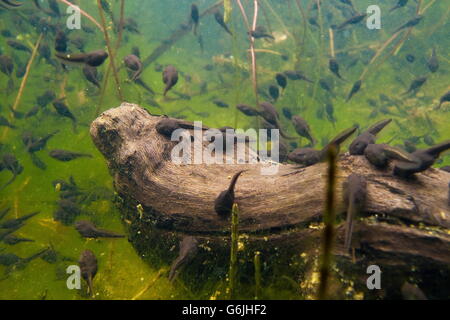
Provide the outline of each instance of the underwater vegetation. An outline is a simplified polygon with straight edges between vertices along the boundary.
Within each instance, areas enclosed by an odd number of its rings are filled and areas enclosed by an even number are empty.
[[[450,64],[449,7],[445,2],[432,0],[402,1],[283,0],[167,1],[145,0],[0,0],[0,299],[449,299],[450,224],[449,157]],[[228,128],[276,129],[279,133],[280,171],[275,177],[257,177],[257,169],[216,167],[167,170],[171,135],[177,129],[206,131],[216,127],[223,136]],[[379,263],[390,282],[383,290],[367,290],[367,262]],[[68,266],[79,266],[81,288],[70,289]],[[367,9],[374,4],[380,8],[380,28],[369,28],[378,13]],[[136,145],[141,147],[135,155],[127,157]],[[200,129],[193,121],[202,121]],[[400,266],[402,260],[412,264]]]

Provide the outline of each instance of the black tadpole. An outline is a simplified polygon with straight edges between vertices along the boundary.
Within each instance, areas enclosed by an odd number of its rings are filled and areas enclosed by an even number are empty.
[[[84,220],[80,220],[82,221],[78,221],[75,225],[76,230],[79,232],[82,237],[87,238],[122,238],[125,236],[114,232],[102,229],[97,228],[92,222]]]
[[[296,149],[288,154],[288,159],[296,163],[306,166],[310,166],[326,160],[326,156],[328,152],[331,147],[335,147],[339,153],[340,145],[348,139],[357,129],[357,127],[352,127],[354,128],[347,129],[339,134],[321,150],[316,150],[312,148],[304,148]]]
[[[409,177],[414,174],[424,171],[431,167],[439,157],[441,153],[449,149],[450,149],[450,141],[446,141],[444,142],[429,148],[413,151],[412,155],[416,161],[410,163],[401,161],[397,162],[394,168],[394,174],[403,177]]]
[[[80,258],[78,262],[80,269],[82,278],[87,282],[88,286],[88,294],[92,295],[93,297],[93,280],[98,270],[97,258],[91,250],[86,250],[81,253]]]
[[[345,226],[345,238],[344,247],[347,253],[350,249],[353,230],[353,222],[357,215],[363,210],[366,203],[367,193],[367,183],[364,177],[353,173],[347,179],[344,183],[344,200],[346,204],[347,208],[347,214]]]
[[[376,135],[392,121],[392,119],[386,119],[376,123],[367,130],[357,137],[351,144],[349,148],[350,155],[362,155],[369,144],[374,144],[376,140]]]
[[[179,129],[183,129],[190,130],[195,129],[204,130],[208,130],[208,127],[202,126],[204,127],[195,127],[194,124],[188,122],[184,122],[176,119],[170,118],[164,118],[158,122],[155,127],[155,128],[158,133],[170,138],[175,130]]]
[[[370,144],[365,148],[364,155],[369,162],[376,167],[380,169],[386,168],[388,165],[390,160],[398,160],[406,162],[415,162],[418,160],[413,155],[403,150],[390,146],[386,144]]]
[[[449,181],[448,190],[448,199],[447,202],[449,203],[447,203],[450,208],[450,183]]]
[[[238,179],[241,174],[248,170],[241,170],[234,175],[227,190],[222,191],[218,196],[215,201],[215,210],[218,215],[222,217],[228,217],[232,210],[233,205],[235,200],[235,196],[234,189]]]
[[[30,214],[25,215],[21,217],[5,221],[0,224],[0,228],[7,229],[13,229],[22,226],[23,222],[38,214],[40,212],[38,211],[39,212],[34,212]]]
[[[347,103],[361,88],[362,82],[362,80],[357,80],[354,84],[346,100]]]
[[[180,242],[179,254],[177,258],[173,262],[170,269],[169,274],[169,281],[173,281],[177,275],[177,271],[183,266],[189,263],[195,256],[198,250],[198,242],[196,238],[192,236],[185,236]]]

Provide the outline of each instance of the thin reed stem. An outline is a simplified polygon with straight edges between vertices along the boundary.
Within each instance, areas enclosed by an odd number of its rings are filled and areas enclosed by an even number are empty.
[[[289,31],[283,20],[276,12],[272,7],[269,2],[268,0],[264,0],[265,5],[267,6],[270,11],[270,12],[275,18],[281,26],[283,30],[284,33],[289,37],[293,39],[294,39],[294,37]],[[262,5],[261,8],[264,9],[264,8]],[[263,14],[265,11],[263,10]]]
[[[399,43],[397,44],[391,52],[390,55],[396,56],[400,50],[404,43],[409,37],[412,32],[413,27],[410,27]],[[419,0],[418,4],[416,8],[416,15],[422,14],[420,10],[422,2],[422,0]],[[383,60],[382,64],[384,62]]]
[[[335,58],[335,53],[334,36],[334,32],[332,28],[329,28],[329,32],[330,48],[330,54],[332,58]]]
[[[150,289],[159,279],[169,271],[168,268],[161,268],[157,273],[153,279],[139,292],[130,299],[132,300],[136,300],[138,299]]]
[[[316,4],[317,4],[319,29],[320,34],[319,35],[318,50],[316,58],[317,60],[317,74],[319,74],[320,75],[322,71],[321,56],[323,52],[324,43],[323,42],[324,35],[323,34],[323,22],[321,4],[319,0],[315,0]],[[319,79],[317,79],[314,85],[312,99],[314,102],[315,100],[319,84]]]
[[[421,14],[423,14],[437,1],[435,0],[431,0],[429,4],[428,2],[428,5],[425,6],[421,12]]]
[[[371,60],[362,73],[360,77],[361,80],[363,80],[368,71],[370,67],[381,54],[386,48],[387,46],[395,40],[400,33],[400,31],[391,36],[377,51],[373,58]]]
[[[21,83],[17,97],[12,108],[15,112],[20,102],[25,87],[30,73],[31,67],[35,59],[36,55],[44,34],[42,33],[41,33],[33,49],[31,57],[26,67],[26,71]]]
[[[261,297],[261,252],[257,251],[256,250],[254,257],[255,278],[255,300],[259,300]]]
[[[234,203],[232,210],[231,233],[231,250],[230,257],[229,280],[229,295],[230,299],[234,299],[236,294],[237,276],[237,271],[238,267],[237,263],[238,241],[239,233],[238,235],[239,217],[239,212],[238,205]]]
[[[399,31],[393,34],[383,45],[376,53],[367,66],[364,70],[359,80],[363,80],[370,67],[386,48],[389,44],[397,38],[397,36],[404,30],[399,30]],[[401,47],[408,38],[412,31],[413,27],[410,27],[399,42],[398,42],[385,58],[378,64],[377,63],[377,68],[379,68],[390,56],[394,56],[398,53],[401,48]],[[422,0],[419,0],[416,9],[416,15],[417,15],[421,13],[420,9],[422,4]]]
[[[335,196],[336,174],[337,168],[336,164],[338,152],[336,146],[333,145],[328,148],[328,155],[327,153],[328,163],[327,185],[326,194],[326,202],[324,215],[323,219],[324,219],[325,226],[323,234],[322,251],[322,256],[320,270],[320,279],[318,295],[318,300],[323,300],[328,299],[328,291],[331,272],[332,256],[334,240],[335,226]]]
[[[31,67],[35,59],[39,47],[44,35],[42,32],[39,36],[37,41],[32,51],[31,57],[30,58],[27,64],[25,73],[20,86],[19,90],[12,108],[13,111],[16,111],[20,103],[26,85],[28,80],[31,69]],[[7,126],[4,131],[2,136],[2,140],[4,140],[9,128]]]
[[[116,58],[120,47],[123,35],[124,18],[124,14],[125,0],[121,0],[120,15],[119,28],[118,35],[115,47],[114,54]],[[99,115],[101,108],[103,104],[104,96],[108,82],[109,76],[112,68],[112,64],[111,61],[108,65],[108,66],[101,90],[101,92],[99,102],[96,108],[95,114],[96,118]]]
[[[117,40],[115,48],[115,54],[117,55],[119,49],[122,41],[124,25],[124,16],[125,0],[121,0],[120,13],[119,29],[118,34]]]
[[[300,0],[295,0],[295,2],[299,10],[302,17],[303,23],[303,33],[302,46],[303,48],[306,39],[306,35],[308,27],[307,24],[307,18],[303,8],[301,4],[300,5]]]
[[[108,83],[109,78],[111,70],[111,64],[109,64],[101,87],[101,91],[100,98],[95,112],[96,118],[99,114],[102,106],[103,105],[104,97]]]
[[[255,97],[256,105],[259,106],[259,99],[257,89],[257,69],[255,49],[254,47],[255,39],[251,35],[251,30],[255,30],[257,22],[258,12],[258,4],[257,0],[254,0],[254,13],[252,26],[250,26],[249,21],[247,17],[243,6],[240,0],[236,0],[239,7],[245,23],[247,27],[249,36],[250,46],[250,51],[252,70],[252,81],[254,93]]]
[[[97,0],[97,3],[103,27],[105,39],[109,54],[111,60],[110,61],[113,72],[113,75],[115,80],[119,98],[122,103],[124,100],[116,67],[114,53],[112,49],[110,40],[108,32],[106,28],[106,21],[101,4],[100,0]]]

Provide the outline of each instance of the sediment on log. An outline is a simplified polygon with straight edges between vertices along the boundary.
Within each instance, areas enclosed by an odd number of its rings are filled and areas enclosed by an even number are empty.
[[[303,169],[294,164],[279,164],[276,175],[261,175],[261,168],[268,164],[215,164],[177,165],[170,160],[170,152],[176,143],[156,131],[155,126],[161,119],[136,105],[125,103],[118,107],[105,112],[91,125],[91,135],[96,146],[104,156],[113,175],[116,191],[126,200],[124,206],[130,209],[127,218],[134,222],[133,230],[148,235],[155,232],[170,235],[168,247],[174,245],[184,235],[195,235],[210,247],[228,247],[230,220],[219,218],[214,209],[214,201],[218,194],[228,187],[230,177],[240,170],[248,170],[239,179],[235,191],[241,214],[239,232],[246,235],[248,248],[262,250],[280,249],[284,252],[298,253],[312,247],[320,248],[321,229],[314,226],[321,222],[324,203],[326,164],[319,164]],[[342,192],[342,183],[350,173],[357,173],[366,177],[368,194],[366,210],[356,223],[354,236],[355,258],[361,268],[373,263],[393,268],[433,270],[448,277],[441,284],[450,288],[449,278],[450,252],[450,209],[447,198],[450,174],[437,169],[430,169],[409,179],[398,178],[392,175],[392,167],[382,171],[375,168],[362,156],[343,154],[338,160],[337,209],[341,218],[345,216]],[[335,252],[338,259],[351,264],[351,258],[341,250],[343,242],[343,229],[341,221],[338,226]],[[140,221],[136,208],[138,204],[142,204],[150,225]],[[144,245],[135,243],[139,250],[145,250]]]

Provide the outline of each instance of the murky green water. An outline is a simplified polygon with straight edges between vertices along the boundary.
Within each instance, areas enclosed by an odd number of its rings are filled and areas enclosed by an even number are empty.
[[[50,65],[38,54],[33,64],[19,104],[15,104],[23,77],[16,77],[16,70],[28,61],[30,53],[13,49],[6,41],[13,39],[32,49],[40,36],[39,30],[29,23],[36,17],[61,28],[72,41],[78,37],[85,41],[85,52],[106,48],[103,35],[94,24],[82,17],[81,23],[93,29],[93,34],[80,30],[68,31],[65,26],[67,17],[53,17],[29,3],[16,10],[0,9],[0,31],[10,31],[12,37],[0,36],[0,52],[15,60],[12,77],[0,72],[0,114],[16,128],[0,127],[0,153],[13,153],[24,169],[12,183],[0,191],[0,209],[11,208],[4,220],[16,218],[35,211],[41,212],[13,234],[35,241],[9,245],[1,243],[2,253],[13,253],[21,257],[27,257],[49,246],[57,253],[56,261],[37,258],[22,268],[10,268],[0,265],[0,299],[86,299],[85,290],[67,290],[65,269],[76,262],[84,249],[91,249],[97,257],[99,269],[94,282],[95,299],[180,299],[221,297],[226,287],[226,279],[210,279],[203,292],[193,293],[181,280],[170,283],[165,276],[159,276],[160,269],[170,266],[143,262],[129,242],[123,239],[84,240],[73,227],[54,220],[59,194],[51,181],[73,177],[78,186],[85,192],[107,189],[113,195],[112,181],[104,159],[92,143],[89,132],[90,123],[96,118],[96,110],[103,111],[120,104],[113,76],[109,78],[105,93],[86,81],[79,67],[70,67],[66,72],[58,64]],[[392,1],[354,0],[358,11],[365,12],[368,5],[377,4],[382,8],[382,26],[380,30],[368,30],[363,21],[335,34],[335,49],[345,81],[340,80],[327,69],[330,52],[328,27],[345,21],[343,13],[330,3],[346,6],[338,1],[322,1],[320,14],[310,6],[316,1],[260,0],[259,25],[264,25],[276,38],[271,41],[256,39],[259,93],[260,101],[269,100],[267,87],[275,83],[274,75],[285,70],[301,70],[314,82],[290,81],[275,104],[279,112],[285,107],[306,119],[321,146],[337,133],[357,123],[363,128],[386,117],[395,118],[395,123],[384,130],[379,141],[397,145],[414,136],[419,137],[416,148],[426,147],[425,136],[439,143],[450,138],[448,103],[439,110],[433,110],[450,84],[448,79],[450,64],[449,7],[446,1],[420,0],[425,19],[409,33],[403,31],[367,70],[361,90],[348,102],[344,102],[353,84],[364,72],[379,48],[392,36],[395,29],[415,15],[417,1],[412,1],[404,8],[388,13]],[[239,103],[255,104],[250,72],[251,68],[247,53],[249,43],[237,2],[232,0],[233,11],[229,25],[235,36],[227,35],[210,14],[201,18],[198,32],[203,40],[204,51],[191,31],[186,34],[143,71],[142,78],[157,94],[150,94],[141,87],[129,81],[122,60],[135,47],[140,48],[142,61],[178,28],[189,20],[191,1],[127,0],[125,4],[125,16],[136,20],[140,34],[126,30],[115,59],[124,101],[140,104],[154,114],[166,114],[191,121],[201,120],[208,126],[246,128],[258,125],[257,121],[238,112],[234,106]],[[76,219],[86,219],[105,229],[126,233],[118,211],[109,195],[81,205],[82,213]],[[310,294],[301,283],[280,271],[262,280],[263,296],[267,298],[303,299]],[[47,90],[53,90],[58,98],[65,97],[65,102],[77,119],[78,125],[74,133],[70,119],[58,116],[50,103],[34,116],[24,119],[15,118],[9,107],[25,114],[36,105],[36,98]],[[25,130],[42,137],[59,129],[44,149],[35,153],[46,165],[45,171],[35,166],[21,139]],[[180,81],[166,99],[162,95],[164,87],[157,65],[174,64],[180,73]],[[82,158],[63,163],[50,157],[48,152],[54,148],[92,154],[94,158]],[[403,95],[413,79],[423,75],[427,75],[427,82],[414,95]],[[95,0],[74,1],[97,20],[101,21]],[[440,69],[432,74],[425,63],[431,56],[432,48],[436,49]],[[51,30],[43,33],[42,43],[48,44],[53,53],[55,35]],[[328,121],[324,107],[328,101],[334,106],[335,123]],[[291,136],[296,134],[289,120],[281,115],[281,125]],[[296,2],[301,5],[307,17],[317,17],[318,27],[303,19]],[[120,1],[109,1],[117,22],[119,18]],[[106,15],[113,48],[117,39],[110,18]],[[202,11],[212,6],[216,2],[199,0],[195,2]],[[0,172],[0,185],[5,184],[11,177],[11,172],[4,170]],[[242,1],[251,21],[254,1]],[[331,94],[320,87],[319,79],[324,79],[333,87]],[[252,297],[253,285],[247,285],[242,297]],[[109,60],[97,69],[103,76],[102,87]],[[216,98],[228,104],[229,108],[219,108],[213,102]],[[450,157],[443,155],[438,167],[450,164]],[[69,51],[79,52],[73,42],[69,42]],[[391,101],[381,103],[380,94],[386,95]],[[49,11],[47,1],[41,1],[44,10]],[[66,5],[59,3],[60,12],[65,12]],[[407,54],[415,57],[413,62],[406,61]],[[394,48],[403,36],[405,41]],[[357,58],[356,66],[348,67]],[[10,78],[15,84],[8,88]],[[207,90],[200,90],[207,82]],[[354,293],[351,298],[362,298]],[[315,281],[313,274],[308,283]],[[277,257],[263,257],[269,260]]]

